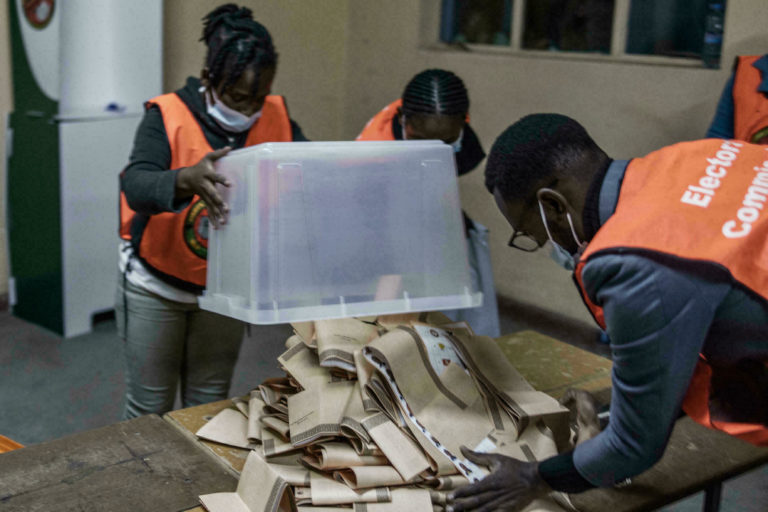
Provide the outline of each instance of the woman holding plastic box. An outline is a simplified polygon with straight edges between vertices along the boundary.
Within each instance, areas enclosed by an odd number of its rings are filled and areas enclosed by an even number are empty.
[[[289,118],[284,98],[270,94],[278,59],[268,30],[252,18],[251,10],[226,3],[204,17],[203,39],[208,49],[201,79],[190,77],[185,86],[172,93],[161,95],[147,102],[145,115],[138,129],[128,167],[121,173],[120,226],[120,274],[116,303],[119,335],[124,339],[126,366],[126,419],[148,413],[164,413],[173,407],[177,386],[180,380],[182,405],[186,407],[226,398],[244,332],[244,323],[199,309],[197,298],[205,286],[208,224],[216,228],[226,221],[227,207],[215,186],[230,184],[214,171],[214,162],[233,149],[265,142],[306,140],[297,124]]]
[[[401,98],[389,104],[371,119],[356,140],[413,140],[434,139],[441,140],[453,147],[459,177],[476,168],[485,157],[485,153],[477,136],[469,124],[469,100],[466,88],[462,80],[452,72],[440,69],[429,69],[416,74],[406,86]],[[500,335],[497,305],[488,245],[488,229],[463,214],[469,250],[469,261],[473,280],[484,294],[482,307],[445,312],[454,319],[467,321],[476,333],[496,337]]]

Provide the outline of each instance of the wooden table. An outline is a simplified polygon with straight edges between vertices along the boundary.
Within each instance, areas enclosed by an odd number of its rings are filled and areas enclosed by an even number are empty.
[[[602,488],[571,496],[574,506],[583,511],[637,512],[653,510],[698,492],[705,491],[704,510],[710,512],[718,511],[722,481],[746,472],[768,462],[768,448],[759,448],[721,432],[705,428],[684,416],[676,424],[662,459],[650,470],[634,478],[631,485],[619,489]],[[535,388],[559,398],[568,387],[576,387],[595,392],[600,398],[609,397],[611,363],[608,359],[587,352],[541,334],[528,331],[498,338],[499,344],[512,363]]]
[[[193,440],[205,451],[213,455],[223,462],[230,474],[238,479],[247,458],[249,451],[244,449],[230,446],[198,438],[195,434],[204,424],[225,408],[234,408],[233,400],[223,400],[189,408],[171,411],[164,416],[165,420],[179,431]]]
[[[631,512],[650,511],[701,491],[706,491],[705,510],[711,512],[717,511],[721,482],[750,470],[768,462],[768,448],[759,448],[723,433],[707,429],[684,417],[677,422],[663,457],[652,469],[633,479],[633,483],[620,489],[602,488],[571,496],[574,505],[583,512]],[[611,361],[531,330],[500,337],[498,342],[505,354],[522,375],[536,388],[558,398],[570,387],[577,387],[594,392],[605,400],[609,398]],[[170,412],[164,417],[168,422],[186,435],[194,438],[194,432],[224,408],[233,407],[232,401],[227,400]],[[248,451],[203,440],[195,440],[202,449],[213,454],[226,464],[233,475],[240,474]]]
[[[607,359],[534,331],[523,331],[518,333],[502,336],[497,340],[501,349],[512,364],[533,387],[559,399],[569,387],[576,387],[602,396],[611,386],[611,361]]]
[[[199,503],[198,495],[215,492],[231,492],[236,488],[237,480],[220,462],[202,450],[186,436],[156,415],[150,415],[78,434],[0,454],[0,508],[3,512],[118,511],[165,512],[189,509]]]
[[[653,468],[634,478],[631,485],[619,489],[609,488],[594,489],[571,497],[578,510],[585,511],[639,512],[652,510],[701,491],[705,491],[704,510],[710,512],[718,511],[722,481],[741,474],[768,462],[768,448],[759,448],[721,432],[705,428],[686,417],[677,421],[668,445],[662,458]]]
[[[87,510],[161,512],[189,510],[200,511],[198,496],[202,494],[234,491],[248,451],[197,439],[194,433],[221,409],[234,406],[231,400],[225,400],[166,414],[164,421],[155,414],[0,454],[0,510],[14,512]],[[633,485],[618,489],[597,489],[571,497],[581,511],[633,512],[651,510],[702,490],[708,490],[705,510],[717,510],[720,482],[768,462],[768,449],[755,447],[722,433],[703,428],[684,417],[677,423],[663,458],[654,468],[634,479]],[[603,394],[610,386],[610,361],[543,335],[529,331],[499,338],[501,348],[526,379],[537,388],[559,398],[569,386],[576,386]]]
[[[169,412],[163,418],[180,432],[194,440],[202,450],[216,457],[226,466],[228,473],[239,479],[239,475],[243,468],[249,451],[244,449],[229,446],[201,439],[194,435],[204,424],[225,408],[234,407],[232,400],[223,400],[185,409],[181,409]],[[206,512],[202,506],[198,505],[184,512]],[[228,491],[233,492],[237,485]]]

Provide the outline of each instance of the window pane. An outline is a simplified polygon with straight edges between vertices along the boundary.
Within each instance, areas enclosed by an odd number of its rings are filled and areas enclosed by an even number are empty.
[[[555,51],[572,51],[610,53],[612,21],[615,0],[527,0],[525,11],[525,28],[523,38],[523,49],[547,49]]]
[[[496,45],[510,45],[510,35],[512,0],[442,0],[441,40],[450,43],[466,43]]]
[[[631,0],[626,53],[633,54],[658,55],[703,59],[706,65],[719,68],[719,60],[722,37],[722,30],[725,13],[725,0]]]

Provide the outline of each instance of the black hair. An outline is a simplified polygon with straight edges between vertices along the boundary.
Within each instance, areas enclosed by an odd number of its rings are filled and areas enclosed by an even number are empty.
[[[203,18],[204,22],[203,34],[200,40],[205,42],[208,49],[206,59],[209,81],[213,87],[217,87],[225,80],[224,87],[234,84],[248,66],[254,65],[257,70],[273,68],[277,65],[277,56],[271,36],[265,27],[253,19],[251,10],[245,7],[239,7],[231,2],[220,6],[209,13]]]
[[[434,115],[465,116],[469,110],[469,100],[466,88],[462,80],[452,72],[440,69],[429,69],[419,73],[412,78],[406,86],[402,96],[402,113],[406,115]]]
[[[535,189],[545,186],[550,186],[560,178],[570,175],[574,175],[584,169],[582,163],[597,160],[603,163],[608,157],[599,147],[580,123],[562,114],[529,114],[507,128],[496,140],[491,149],[485,169],[485,186],[491,194],[497,188],[504,199],[529,199]]]

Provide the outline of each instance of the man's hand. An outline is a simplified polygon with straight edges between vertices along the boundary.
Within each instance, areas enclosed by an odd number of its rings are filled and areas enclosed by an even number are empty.
[[[230,184],[222,175],[216,174],[213,163],[228,153],[232,148],[226,147],[207,154],[195,165],[181,169],[177,174],[175,190],[175,199],[185,199],[197,195],[204,201],[208,211],[208,216],[215,229],[221,224],[225,224],[228,208],[215,186],[217,182],[229,188]]]
[[[600,423],[597,412],[599,408],[599,404],[594,396],[588,392],[584,390],[573,388],[569,388],[560,400],[561,404],[570,410],[571,418],[571,425],[576,429],[576,435],[575,444],[578,445],[594,437],[600,433]]]
[[[537,462],[523,462],[513,458],[501,455],[477,453],[462,447],[462,454],[472,462],[489,467],[491,473],[479,482],[460,488],[450,495],[447,508],[448,512],[468,511],[487,512],[498,510],[512,512],[522,510],[534,499],[545,496],[551,489],[539,475]]]

